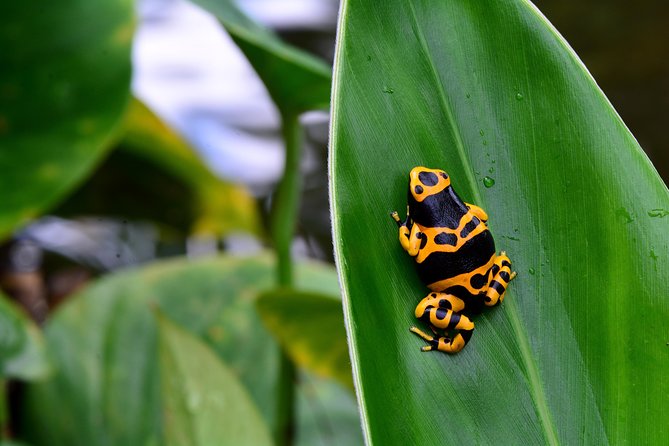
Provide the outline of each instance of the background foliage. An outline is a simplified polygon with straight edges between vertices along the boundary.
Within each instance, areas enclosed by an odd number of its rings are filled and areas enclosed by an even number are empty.
[[[667,319],[667,192],[631,136],[572,53],[526,2],[442,3],[404,2],[380,11],[361,1],[346,2],[340,24],[333,129],[333,197],[337,252],[348,298],[346,310],[366,439],[387,444],[407,438],[443,441],[453,435],[480,443],[492,438],[555,443],[591,439],[598,442],[661,441],[669,434],[652,416],[666,401],[664,326]],[[219,21],[258,74],[278,110],[286,156],[285,174],[270,197],[261,197],[212,173],[193,148],[130,93],[132,40],[137,20],[129,0],[69,1],[51,5],[9,2],[0,10],[0,164],[0,339],[2,444],[259,444],[346,445],[363,443],[335,270],[312,260],[293,262],[296,245],[313,257],[331,259],[325,160],[302,150],[313,143],[299,114],[330,106],[331,72],[327,62],[286,42],[314,49],[325,40],[324,58],[331,57],[335,32],[273,32],[249,19],[232,0],[195,0]],[[406,331],[422,288],[399,246],[387,211],[404,208],[405,175],[416,162],[447,166],[460,193],[488,209],[498,246],[508,249],[520,274],[505,305],[477,319],[477,332],[466,352],[455,357],[418,354],[419,341]],[[667,167],[661,123],[667,107],[655,102],[667,88],[666,39],[648,37],[663,27],[666,8],[641,1],[631,17],[623,2],[595,2],[588,5],[542,0],[539,4],[580,53],[664,173]],[[192,260],[202,247],[216,258]],[[628,87],[628,79],[637,79],[647,90]]]

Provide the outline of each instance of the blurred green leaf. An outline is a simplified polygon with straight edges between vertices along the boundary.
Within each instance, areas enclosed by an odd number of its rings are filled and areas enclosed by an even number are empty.
[[[258,299],[256,305],[263,322],[296,364],[320,376],[333,378],[353,391],[353,385],[341,300],[328,296],[288,289],[279,289],[262,294]]]
[[[121,149],[155,164],[188,186],[194,193],[197,202],[193,204],[196,217],[193,228],[194,232],[224,235],[232,231],[244,231],[260,235],[260,220],[257,205],[246,189],[241,186],[228,183],[218,178],[207,168],[189,145],[178,135],[168,127],[141,102],[134,100],[128,109],[125,121],[125,133],[121,142]]]
[[[0,368],[3,378],[16,378],[26,380],[31,380],[43,378],[49,373],[50,368],[41,332],[27,316],[4,296],[0,293]]]
[[[157,164],[129,151],[116,149],[111,152],[96,170],[94,174],[52,212],[56,215],[73,219],[92,216],[113,218],[120,220],[139,222],[151,222],[159,229],[161,239],[177,239],[181,240],[189,235],[199,215],[197,205],[199,200],[194,190]]]
[[[391,1],[380,8],[374,1],[345,1],[342,6],[334,77],[331,166],[331,183],[335,249],[342,282],[355,379],[369,444],[405,444],[408,437],[416,444],[470,443],[545,444],[669,444],[669,425],[657,421],[667,406],[669,360],[667,342],[669,255],[669,220],[648,214],[653,209],[669,209],[669,192],[625,126],[567,43],[529,2],[517,0],[418,2]],[[519,273],[502,305],[474,318],[477,330],[468,346],[458,355],[419,352],[424,342],[409,332],[416,303],[429,292],[415,274],[413,260],[401,249],[389,211],[406,209],[408,171],[417,165],[446,169],[463,200],[484,207],[499,250],[506,250]]]
[[[330,379],[317,377],[311,374],[298,373],[299,384],[297,388],[297,418],[299,422],[295,442],[295,446],[352,446],[364,444],[360,427],[360,419],[355,400],[339,383]]]
[[[103,215],[132,220],[148,220],[160,226],[163,236],[176,234],[186,236],[192,233],[218,236],[236,232],[244,232],[262,235],[258,205],[244,187],[228,183],[215,177],[198,157],[189,145],[142,104],[135,100],[129,106],[125,117],[124,134],[117,147],[96,171],[94,175],[54,211],[59,215],[75,217],[83,215]]]
[[[275,34],[246,17],[231,0],[191,0],[196,4],[211,12],[222,24],[245,55],[263,82],[276,105],[282,110],[298,113],[303,111],[328,107],[330,98],[331,70],[323,61],[281,41]]]
[[[23,435],[34,444],[81,446],[128,444],[145,444],[150,441],[161,442],[160,395],[156,324],[151,309],[157,307],[170,319],[207,343],[241,381],[268,424],[273,421],[274,393],[278,361],[278,347],[255,312],[255,296],[274,285],[275,263],[268,257],[236,258],[220,257],[193,262],[179,259],[110,275],[92,284],[55,313],[45,329],[48,346],[57,370],[52,379],[44,383],[30,385],[25,403]],[[306,445],[320,444],[319,436],[328,436],[322,431],[330,426],[335,431],[351,432],[350,422],[358,429],[358,420],[350,415],[355,406],[349,406],[347,416],[331,415],[320,401],[311,399],[314,407],[301,413],[320,422],[316,429],[311,421],[298,424],[298,434]],[[332,268],[303,263],[296,269],[298,289],[334,294],[338,289],[337,277]],[[307,425],[309,432],[300,431]]]
[[[199,340],[159,315],[160,368],[166,444],[183,446],[232,445],[268,445],[272,443],[268,428],[246,391],[232,371],[227,368],[214,353]]]
[[[130,71],[130,47],[134,29],[133,2],[128,0],[104,0],[93,3],[81,0],[66,0],[62,2],[3,2],[0,8],[0,59],[0,124],[0,189],[0,239],[5,238],[11,231],[51,206],[81,181],[95,166],[109,146],[129,97]]]

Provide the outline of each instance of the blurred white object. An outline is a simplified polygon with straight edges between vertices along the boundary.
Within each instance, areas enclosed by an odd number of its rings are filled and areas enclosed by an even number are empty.
[[[82,218],[71,220],[50,216],[45,216],[30,224],[19,233],[18,238],[32,241],[45,250],[55,252],[76,262],[101,270],[112,270],[126,266],[148,262],[156,257],[156,245],[158,238],[158,230],[150,223],[120,221],[109,218]]]
[[[283,150],[279,135],[279,116],[264,87],[249,63],[215,18],[205,11],[186,0],[140,0],[138,4],[140,23],[135,36],[133,56],[133,90],[135,95],[146,103],[150,108],[194,145],[214,172],[231,181],[244,183],[258,191],[265,191],[278,180],[283,170]],[[240,7],[251,16],[265,25],[282,29],[299,26],[303,29],[335,26],[337,2],[321,0],[253,0],[240,3]]]
[[[279,124],[278,114],[263,85],[248,62],[214,17],[191,3],[183,0],[141,0],[140,5],[140,25],[135,36],[133,56],[133,93],[194,145],[215,172],[228,179],[252,185],[276,181],[282,170],[283,159],[281,143],[278,138],[262,135],[277,133]],[[260,135],[245,131],[240,128],[259,131]]]

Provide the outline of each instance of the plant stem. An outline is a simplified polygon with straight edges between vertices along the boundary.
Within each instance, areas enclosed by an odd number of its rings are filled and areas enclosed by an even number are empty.
[[[5,379],[0,379],[0,443],[1,441],[9,438],[9,418],[8,385],[8,381]]]
[[[298,119],[298,114],[284,111],[282,115],[282,129],[286,150],[284,174],[277,188],[273,203],[271,226],[271,230],[277,256],[277,279],[280,287],[291,287],[293,283],[293,268],[291,254],[291,248],[299,205],[301,182],[299,167],[302,144],[302,132]],[[288,446],[293,443],[295,427],[295,388],[296,372],[294,364],[287,356],[285,352],[281,349],[276,406],[275,441],[276,446]]]

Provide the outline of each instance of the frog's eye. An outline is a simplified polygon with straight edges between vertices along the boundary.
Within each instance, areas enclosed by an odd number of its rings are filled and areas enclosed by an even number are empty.
[[[420,182],[427,186],[433,186],[437,184],[439,180],[437,176],[437,175],[432,172],[431,172],[424,171],[419,173],[418,177]]]

